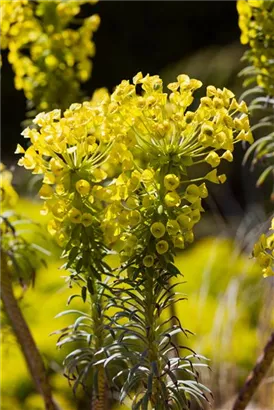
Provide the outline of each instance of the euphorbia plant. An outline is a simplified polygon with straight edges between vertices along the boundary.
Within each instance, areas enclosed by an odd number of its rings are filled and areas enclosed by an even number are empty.
[[[99,15],[94,14],[83,19],[78,16],[83,4],[94,4],[97,0],[41,0],[37,1],[19,0],[14,1],[6,0],[1,0],[0,14],[1,18],[1,49],[8,50],[8,59],[15,73],[15,89],[23,90],[28,103],[28,108],[37,113],[43,110],[51,110],[55,108],[67,108],[71,103],[79,101],[84,97],[81,88],[81,84],[87,81],[91,75],[92,65],[91,57],[95,55],[95,45],[92,38],[100,23]],[[33,116],[33,111],[28,113]]]
[[[46,200],[43,212],[53,214],[48,228],[63,248],[71,278],[83,287],[81,293],[84,303],[88,297],[91,304],[91,315],[81,312],[75,323],[63,331],[63,342],[86,341],[85,345],[72,352],[65,361],[68,373],[76,373],[76,384],[87,382],[91,373],[93,389],[92,409],[107,408],[104,390],[107,382],[110,389],[119,388],[121,402],[128,396],[132,398],[132,409],[188,409],[192,396],[201,404],[200,399],[208,399],[205,393],[209,390],[199,382],[196,367],[206,365],[195,361],[201,357],[176,340],[175,334],[187,336],[188,330],[184,329],[176,315],[166,315],[168,308],[183,298],[170,283],[172,277],[180,277],[180,273],[174,264],[176,254],[194,240],[193,228],[203,212],[202,199],[208,197],[207,182],[222,184],[226,178],[224,174],[218,175],[217,170],[221,160],[232,161],[234,144],[241,141],[253,142],[245,102],[238,103],[231,91],[209,86],[197,109],[192,111],[193,92],[203,84],[182,74],[168,88],[171,92],[165,94],[160,77],[138,73],[131,82],[123,81],[111,95],[102,90],[89,102],[74,104],[62,115],[60,110],[39,114],[34,121],[35,126],[24,131],[23,135],[31,141],[30,147],[25,150],[19,145],[17,152],[25,154],[18,163],[36,174],[44,174],[40,195]],[[118,269],[112,270],[104,258],[111,253],[119,255]],[[206,168],[198,167],[203,162]]]
[[[263,166],[263,170],[257,182],[258,187],[262,185],[268,177],[272,175],[272,191],[270,199],[273,203],[274,189],[273,181],[274,171],[273,155],[274,139],[274,124],[273,107],[274,85],[273,77],[274,29],[273,25],[274,11],[274,5],[272,1],[264,1],[260,0],[252,1],[246,1],[238,0],[237,5],[239,16],[239,24],[241,31],[241,42],[250,46],[243,56],[248,65],[241,73],[245,76],[244,86],[256,85],[244,92],[243,97],[251,97],[248,105],[251,116],[256,118],[256,123],[251,127],[255,134],[259,131],[263,132],[255,142],[246,152],[245,161],[253,154],[252,169],[256,165]],[[274,331],[266,343],[260,356],[251,372],[248,376],[233,406],[233,410],[244,410],[253,396],[263,379],[271,367],[274,357]],[[266,233],[261,234],[253,249],[253,254],[260,266],[264,277],[266,278],[274,275],[274,219],[272,213],[270,217],[269,228]]]

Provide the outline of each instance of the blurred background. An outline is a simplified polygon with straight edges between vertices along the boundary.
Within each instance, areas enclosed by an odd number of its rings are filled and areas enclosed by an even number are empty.
[[[221,87],[225,86],[232,89],[239,98],[242,91],[241,85],[242,80],[236,76],[244,66],[240,60],[245,49],[239,42],[240,31],[238,27],[238,19],[235,2],[191,1],[102,1],[93,6],[84,5],[81,12],[83,17],[96,13],[100,15],[101,25],[94,37],[97,52],[93,60],[93,70],[91,79],[83,85],[84,93],[90,97],[94,90],[101,87],[107,87],[111,92],[122,79],[131,79],[139,71],[152,74],[160,74],[166,84],[175,80],[178,74],[185,73],[201,80],[205,86],[211,84]],[[3,51],[2,80],[2,161],[9,164],[15,163],[17,159],[13,154],[17,144],[24,140],[21,136],[22,124],[26,117],[26,103],[23,91],[18,91],[14,88],[12,67],[7,63],[7,52]],[[222,212],[237,215],[242,213],[242,209],[262,200],[264,192],[255,189],[256,174],[252,173],[247,176],[241,164],[243,152],[240,146],[236,152],[236,160],[230,170],[230,183],[226,185],[226,192],[222,191],[222,198],[217,198],[217,202],[222,202]],[[269,187],[265,187],[265,192],[269,192]],[[237,204],[232,198],[237,198]]]
[[[211,359],[212,373],[203,375],[204,382],[212,388],[215,398],[214,408],[228,410],[233,396],[249,372],[268,337],[273,321],[273,282],[271,278],[261,280],[261,273],[250,258],[250,251],[260,232],[258,226],[265,222],[271,207],[268,201],[271,187],[266,184],[261,190],[255,187],[259,170],[252,172],[241,164],[245,148],[237,144],[233,166],[223,167],[229,179],[222,187],[210,185],[210,195],[205,205],[207,212],[196,228],[196,244],[178,257],[177,262],[187,282],[181,290],[189,295],[189,300],[176,308],[184,326],[197,334],[188,341],[190,346]],[[161,75],[165,84],[174,81],[181,72],[201,80],[205,86],[212,84],[216,86],[229,88],[239,97],[243,91],[238,73],[244,65],[240,60],[246,48],[240,45],[236,3],[232,1],[217,2],[211,1],[102,1],[94,6],[84,5],[83,16],[98,13],[101,19],[101,25],[94,37],[97,52],[93,62],[92,78],[83,86],[86,95],[91,96],[94,90],[105,86],[111,91],[123,79],[130,79],[139,71]],[[62,373],[61,363],[66,351],[57,351],[55,347],[56,337],[49,337],[50,332],[65,325],[64,319],[52,319],[55,315],[65,308],[66,298],[72,293],[63,280],[59,259],[60,251],[48,241],[52,254],[48,262],[48,267],[38,271],[35,289],[29,289],[22,299],[22,291],[18,288],[18,297],[36,341],[46,360],[57,397],[63,409],[86,409],[84,395],[80,392],[75,400]],[[19,349],[6,321],[3,316],[2,349],[2,366],[5,376],[2,381],[2,409],[39,410],[43,408],[39,397],[34,390]],[[23,92],[15,90],[13,82],[13,72],[7,61],[7,52],[2,52],[2,162],[12,166],[19,160],[14,153],[17,143],[23,142],[21,122],[25,120],[26,104]],[[39,212],[40,205],[29,180],[29,174],[15,168],[15,188],[23,196],[18,205],[19,212],[41,223],[45,223]],[[254,400],[258,410],[270,409],[273,394],[271,374],[264,382]]]

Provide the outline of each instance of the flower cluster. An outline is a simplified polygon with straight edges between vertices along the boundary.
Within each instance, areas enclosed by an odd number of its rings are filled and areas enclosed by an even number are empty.
[[[0,200],[1,208],[1,212],[7,209],[9,209],[13,208],[16,204],[18,199],[18,195],[12,186],[11,182],[13,177],[11,172],[7,170],[5,166],[1,162],[0,167],[0,189],[1,195]]]
[[[191,108],[194,91],[203,85],[199,81],[180,74],[177,81],[168,85],[169,93],[164,93],[162,81],[159,77],[138,73],[131,82],[123,81],[110,96],[105,90],[97,91],[91,101],[72,105],[63,114],[57,109],[47,113],[43,112],[36,116],[33,128],[24,129],[23,134],[32,143],[26,150],[19,145],[16,152],[24,154],[18,163],[34,173],[44,175],[40,195],[46,201],[42,212],[51,214],[53,218],[49,223],[49,231],[65,249],[72,280],[80,280],[84,302],[88,291],[92,301],[92,333],[97,344],[91,347],[89,331],[77,333],[82,342],[85,338],[89,344],[90,359],[79,360],[78,350],[69,355],[67,363],[70,369],[77,363],[77,371],[81,368],[78,381],[96,366],[107,366],[112,360],[130,353],[126,360],[129,372],[121,390],[121,400],[134,389],[137,393],[134,400],[145,403],[146,397],[156,409],[163,400],[179,403],[182,398],[181,382],[174,382],[175,373],[164,396],[158,382],[185,366],[177,348],[170,336],[175,332],[185,334],[180,322],[172,324],[173,316],[161,324],[161,314],[178,299],[169,284],[171,278],[180,274],[172,262],[177,249],[183,249],[194,240],[193,228],[203,213],[202,200],[208,196],[207,182],[224,183],[227,176],[216,171],[222,161],[233,161],[234,143],[242,141],[253,142],[245,102],[238,103],[231,91],[209,86],[196,109]],[[103,258],[111,249],[121,254],[118,274],[126,268],[126,273],[113,281],[111,276],[111,289],[101,283],[102,276],[108,276],[111,270]],[[206,399],[202,386],[192,379],[186,391]],[[109,343],[107,337],[115,335],[116,324],[119,331],[119,341]],[[69,341],[74,341],[77,326],[69,327]],[[106,309],[117,309],[116,314],[104,313],[104,298],[107,300]],[[152,380],[150,396],[145,393],[148,378]],[[107,362],[99,355],[107,351]],[[174,349],[172,361],[166,355]],[[114,325],[114,332],[109,331]]]
[[[107,204],[102,225],[107,245],[120,251],[123,261],[142,256],[144,266],[150,267],[158,261],[167,262],[171,260],[176,248],[181,249],[193,241],[193,227],[199,221],[203,208],[201,202],[208,194],[206,185],[208,181],[219,184],[224,182],[226,178],[224,174],[218,176],[217,169],[222,160],[233,161],[234,143],[242,140],[252,142],[245,102],[240,104],[236,101],[232,92],[226,89],[221,90],[211,86],[207,87],[206,96],[201,98],[198,108],[193,111],[188,108],[194,100],[193,93],[202,83],[185,75],[178,76],[177,81],[168,85],[169,94],[163,92],[163,84],[158,76],[143,76],[139,73],[133,78],[133,84],[124,80],[111,95],[109,107],[109,121],[115,124],[120,124],[120,132],[115,139],[119,149],[114,145],[109,160],[121,165],[121,173],[114,181],[99,192],[103,199]],[[205,167],[196,166],[204,163]]]
[[[9,50],[8,59],[12,65],[15,73],[15,88],[24,91],[26,97],[38,111],[49,110],[56,108],[66,108],[72,103],[78,100],[81,93],[81,83],[86,81],[90,76],[92,66],[91,59],[95,52],[95,46],[92,40],[93,34],[99,26],[100,20],[97,14],[81,20],[75,18],[80,12],[81,4],[96,2],[91,0],[85,1],[46,1],[32,2],[24,0],[18,1],[1,1],[1,29],[2,39],[1,48]]]
[[[242,33],[241,36],[241,40],[242,44],[249,44],[250,50],[246,53],[246,57],[254,67],[255,71],[257,84],[265,90],[267,95],[274,96],[274,84],[273,80],[274,72],[274,67],[273,63],[274,55],[274,28],[273,24],[274,12],[274,6],[272,1],[254,0],[239,0],[237,3],[237,7],[239,15],[239,25]]]
[[[274,274],[274,218],[272,218],[271,226],[269,229],[270,233],[268,235],[262,234],[257,242],[254,246],[253,251],[253,255],[257,260],[259,264],[262,269],[263,275],[264,277],[273,276]]]
[[[19,160],[18,164],[30,170],[35,174],[43,174],[43,183],[39,192],[41,198],[46,200],[42,212],[46,215],[49,211],[53,216],[48,227],[50,232],[60,245],[64,245],[68,240],[75,225],[89,226],[97,221],[99,203],[93,193],[101,182],[107,177],[107,173],[102,169],[102,165],[105,161],[111,146],[111,133],[106,132],[105,123],[104,104],[103,99],[108,97],[107,93],[102,91],[101,96],[92,101],[81,104],[74,104],[61,115],[61,110],[54,110],[48,113],[43,112],[37,115],[34,121],[36,128],[26,128],[22,133],[24,137],[30,139],[31,144],[26,150],[18,144],[16,153],[24,153],[23,157]]]
[[[96,219],[103,231],[106,245],[119,251],[123,260],[129,260],[132,256],[141,257],[145,266],[152,266],[156,260],[169,261],[175,253],[175,248],[182,249],[193,240],[193,227],[200,219],[202,210],[202,199],[208,197],[206,182],[223,183],[226,178],[224,174],[218,175],[217,168],[222,160],[233,161],[234,143],[242,140],[252,142],[245,102],[239,104],[231,91],[209,86],[197,109],[192,112],[189,108],[194,99],[193,92],[203,84],[199,81],[180,74],[176,82],[168,85],[171,94],[164,93],[161,79],[157,76],[143,76],[139,73],[134,77],[133,84],[123,80],[110,97],[104,89],[96,93],[92,101],[73,105],[61,116],[60,110],[39,114],[34,121],[40,130],[27,128],[22,134],[33,143],[26,151],[19,145],[16,153],[24,153],[24,157],[19,160],[19,164],[39,174],[45,174],[39,196],[47,200],[43,212],[51,211],[54,217],[50,224],[50,230],[61,244],[68,239],[71,226],[79,224],[89,227]],[[204,162],[205,168],[198,166]]]

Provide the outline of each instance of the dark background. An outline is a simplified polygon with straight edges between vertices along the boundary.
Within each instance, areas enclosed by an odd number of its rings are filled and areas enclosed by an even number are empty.
[[[95,6],[85,5],[83,9],[84,17],[97,12],[101,18],[101,24],[94,38],[97,49],[91,78],[84,86],[85,93],[90,96],[96,88],[107,87],[110,91],[123,79],[130,79],[138,72],[163,75],[164,80],[174,81],[178,74],[185,73],[203,80],[205,72],[213,85],[231,87],[238,97],[241,93],[241,80],[237,79],[237,74],[240,68],[240,59],[244,51],[239,40],[238,16],[235,1],[100,1]],[[25,99],[23,93],[15,90],[13,82],[13,72],[7,61],[7,53],[3,51],[2,82],[2,161],[8,163],[16,163],[17,159],[13,154],[17,143],[22,141],[20,125],[25,118]],[[219,191],[213,187],[218,205],[223,214],[241,215],[246,205],[261,198],[261,193],[254,188],[256,179],[254,175],[242,170],[243,149],[237,146],[236,159],[233,166],[229,170],[229,183]],[[229,66],[229,73],[228,77],[223,76]],[[229,49],[230,44],[237,45]],[[170,72],[175,75],[170,78]],[[204,58],[197,58],[200,54]]]
[[[223,46],[239,39],[239,32],[237,20],[236,3],[231,1],[101,1],[94,6],[84,6],[84,14],[88,15],[97,12],[101,18],[101,24],[99,30],[95,33],[96,55],[93,60],[94,64],[92,77],[84,86],[86,93],[90,96],[95,88],[106,87],[110,90],[123,79],[131,79],[139,70],[144,73],[157,74],[168,65],[211,45]],[[20,124],[25,118],[25,100],[23,92],[14,89],[12,70],[6,59],[7,52],[3,51],[2,80],[2,152],[3,160],[12,155],[20,138]]]

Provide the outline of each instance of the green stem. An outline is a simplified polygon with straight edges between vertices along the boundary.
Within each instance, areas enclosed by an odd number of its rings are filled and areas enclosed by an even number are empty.
[[[44,399],[45,409],[48,410],[57,410],[59,409],[53,399],[52,394],[51,387],[49,383],[44,364],[42,358],[23,315],[15,297],[13,291],[10,271],[7,263],[7,259],[4,253],[2,251],[1,258],[1,297],[5,311],[10,321],[12,328],[24,355],[25,360],[34,383],[37,389]]]
[[[93,322],[94,334],[95,347],[95,351],[99,351],[103,347],[104,343],[103,321],[102,308],[102,298],[98,290],[98,285],[93,278],[93,284],[94,294],[90,295],[91,299],[91,314]],[[91,410],[108,410],[107,390],[107,386],[105,376],[104,365],[99,365],[101,366],[97,366],[97,386],[93,387],[91,406]]]
[[[147,278],[144,291],[145,319],[146,329],[147,333],[147,337],[148,359],[152,368],[152,363],[156,364],[159,374],[161,374],[161,364],[159,358],[158,346],[157,337],[155,329],[158,319],[157,314],[155,314],[156,301],[155,298],[155,279],[152,270],[146,273]],[[162,396],[161,387],[157,378],[155,376],[154,378],[151,397],[150,401],[153,409],[161,410],[165,408],[164,401]]]

